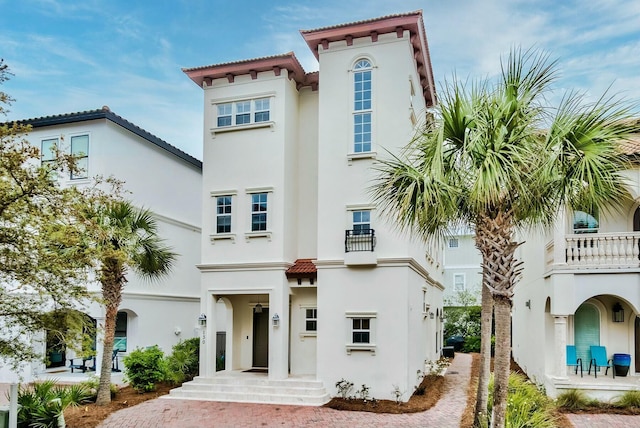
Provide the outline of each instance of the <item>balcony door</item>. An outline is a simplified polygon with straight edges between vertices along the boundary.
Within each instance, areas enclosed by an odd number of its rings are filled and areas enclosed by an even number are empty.
[[[593,304],[583,303],[576,311],[574,317],[574,335],[577,357],[582,358],[583,364],[590,362],[590,346],[594,346],[600,345],[600,322],[598,309]]]

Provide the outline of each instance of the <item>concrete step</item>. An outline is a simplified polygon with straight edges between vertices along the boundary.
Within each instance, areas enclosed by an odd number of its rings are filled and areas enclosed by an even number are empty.
[[[185,399],[238,402],[319,406],[329,401],[330,397],[320,381],[301,379],[269,380],[265,377],[221,376],[210,378],[197,377],[193,381],[184,383],[181,387],[171,390],[169,395],[162,397],[170,399]]]

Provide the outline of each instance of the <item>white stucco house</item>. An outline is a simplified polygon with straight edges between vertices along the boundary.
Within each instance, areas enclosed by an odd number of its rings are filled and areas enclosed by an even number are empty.
[[[639,261],[640,235],[640,168],[637,163],[640,146],[640,140],[623,144],[623,148],[635,161],[635,168],[626,172],[631,200],[619,210],[611,212],[566,212],[559,216],[553,229],[546,234],[531,235],[523,238],[526,242],[518,251],[518,259],[524,262],[523,276],[515,291],[513,314],[513,356],[529,376],[545,386],[548,393],[553,396],[571,388],[580,388],[595,397],[610,398],[627,390],[640,388],[640,265]],[[612,370],[605,376],[604,370],[595,377],[593,372],[588,375],[591,345],[605,346],[608,360],[616,354],[626,354],[631,361],[628,375],[613,378]],[[573,368],[567,366],[567,346],[575,346],[578,358],[582,359],[584,375],[575,375]]]
[[[482,272],[481,267],[482,258],[475,245],[475,232],[470,228],[462,227],[452,231],[451,236],[446,239],[444,250],[444,281],[445,289],[443,295],[445,306],[457,306],[467,304],[472,297],[475,301],[471,304],[480,305],[481,299]]]
[[[321,404],[336,392],[334,384],[341,379],[369,386],[372,397],[389,399],[395,384],[409,397],[426,360],[439,359],[442,345],[442,248],[430,248],[399,233],[381,218],[367,191],[375,175],[376,160],[397,152],[408,143],[430,106],[436,102],[432,71],[421,11],[300,32],[319,63],[319,72],[305,72],[293,53],[185,69],[186,75],[203,90],[204,126],[202,256],[200,264],[202,295],[201,377],[172,392],[172,397],[309,404]],[[221,311],[226,322],[225,370],[216,373],[215,338]]]
[[[46,162],[51,145],[81,156],[77,163],[83,170],[73,175],[57,174],[63,185],[85,186],[92,183],[91,178],[100,175],[107,177],[112,176],[124,182],[124,189],[132,193],[125,196],[137,206],[151,209],[157,216],[160,234],[179,256],[171,275],[158,282],[150,283],[129,272],[117,321],[115,347],[119,349],[119,358],[138,347],[158,345],[167,353],[181,339],[198,336],[197,319],[200,312],[200,274],[195,266],[200,260],[201,182],[202,162],[196,159],[103,107],[103,109],[22,120],[33,127],[26,139],[43,150],[42,162]],[[48,372],[55,372],[58,379],[64,371],[69,371],[69,359],[75,356],[70,349],[60,355],[50,355],[45,343],[36,341],[35,346],[41,347],[42,357],[48,356],[51,363],[47,366],[40,360],[24,367],[22,381],[29,381]],[[82,310],[100,326],[104,320],[104,311],[100,305],[93,303]],[[0,370],[0,382],[16,381],[18,374],[3,366]],[[101,332],[99,327],[96,342],[98,372],[101,359]],[[88,288],[100,292],[99,283],[89,283]]]

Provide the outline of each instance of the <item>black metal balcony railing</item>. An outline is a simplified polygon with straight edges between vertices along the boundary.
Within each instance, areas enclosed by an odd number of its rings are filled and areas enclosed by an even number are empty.
[[[369,251],[373,252],[375,249],[375,229],[361,229],[359,230],[345,230],[345,252]]]

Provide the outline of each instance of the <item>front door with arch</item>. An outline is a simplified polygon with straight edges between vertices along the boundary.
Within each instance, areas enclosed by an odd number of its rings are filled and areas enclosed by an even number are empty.
[[[590,360],[590,346],[596,345],[600,345],[600,315],[598,310],[594,305],[587,303],[583,303],[576,311],[574,317],[574,339],[577,353],[577,357],[582,359],[583,364],[587,367]]]

